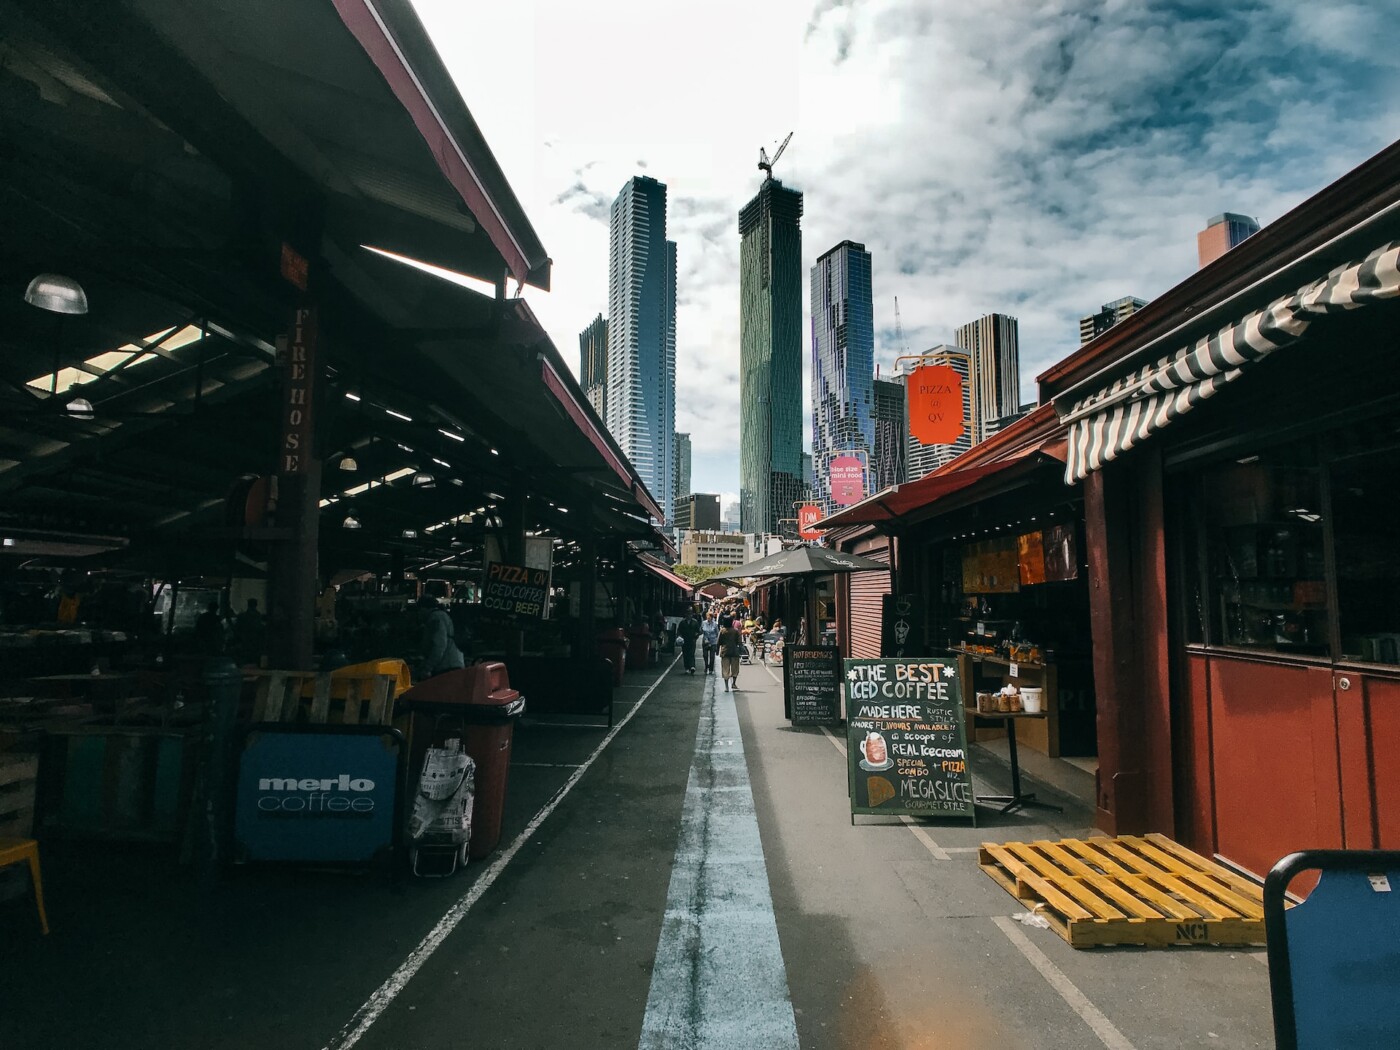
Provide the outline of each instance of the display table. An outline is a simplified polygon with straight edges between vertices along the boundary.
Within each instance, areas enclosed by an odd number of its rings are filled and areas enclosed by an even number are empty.
[[[1023,793],[1021,787],[1016,735],[1016,723],[1022,719],[1043,720],[1047,718],[1047,712],[1028,713],[1024,712],[979,712],[973,707],[967,709],[969,715],[979,719],[1002,721],[1006,729],[1012,780],[1011,795],[978,795],[974,797],[975,803],[997,807],[999,812],[1005,814],[1024,807],[1033,807],[1061,812],[1063,807],[1037,801],[1034,793]]]
[[[1038,687],[1043,690],[1044,714],[1036,722],[1024,727],[1025,744],[1053,758],[1060,757],[1060,717],[1058,687],[1058,667],[1053,663],[1014,662],[1002,656],[975,653],[955,647],[965,695],[971,699],[979,692],[998,692],[1007,684]],[[969,743],[980,738],[969,715],[967,732]],[[1001,730],[982,729],[980,739],[986,739]]]

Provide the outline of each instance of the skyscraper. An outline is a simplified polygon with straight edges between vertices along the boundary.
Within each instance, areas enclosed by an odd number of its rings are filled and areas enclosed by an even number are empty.
[[[1199,267],[1203,267],[1260,230],[1259,224],[1249,217],[1234,213],[1223,213],[1209,220],[1207,227],[1197,235]]]
[[[1146,301],[1135,297],[1124,297],[1106,304],[1096,313],[1082,317],[1079,324],[1081,346],[1087,343],[1110,328],[1147,305]]]
[[[802,467],[802,339],[801,238],[802,194],[769,177],[756,195],[738,214],[741,242],[740,383],[740,499],[742,531],[761,534],[778,532],[780,519],[793,517],[793,503],[801,499],[806,488]]]
[[[676,501],[683,499],[691,493],[692,455],[691,434],[678,432],[674,436],[675,460],[675,476],[673,496]]]
[[[676,245],[666,239],[666,186],[651,177],[634,177],[625,185],[611,206],[610,231],[608,347],[606,379],[607,427],[660,507],[671,512],[674,480]]]
[[[940,345],[924,352],[923,358],[942,358],[937,360],[925,360],[926,364],[942,364],[953,368],[963,380],[963,433],[950,444],[925,445],[912,434],[906,423],[903,432],[905,443],[905,480],[913,481],[946,464],[969,449],[982,438],[985,432],[985,419],[975,418],[974,400],[978,391],[977,357],[963,347]],[[895,377],[899,385],[900,395],[905,398],[903,418],[907,419],[907,375],[900,374]]]
[[[900,381],[878,378],[878,374],[871,380],[874,403],[874,442],[871,459],[871,491],[878,491],[906,481],[906,450],[908,430],[906,390]]]
[[[979,431],[971,438],[975,444],[986,436],[983,423],[1016,414],[1020,406],[1019,383],[1018,324],[1015,317],[992,313],[957,328],[955,334],[957,346],[966,350],[972,356],[971,377],[976,396],[976,415]],[[915,477],[912,458],[909,466],[911,479]]]
[[[600,313],[580,334],[580,384],[587,400],[607,425],[606,400],[606,385],[608,349],[607,340],[607,322]]]
[[[849,452],[869,467],[875,441],[873,407],[873,319],[871,257],[864,245],[846,240],[821,255],[811,271],[813,469],[810,498],[828,515],[837,508],[832,496],[828,467],[832,458]],[[864,480],[867,491],[871,483],[869,476]]]

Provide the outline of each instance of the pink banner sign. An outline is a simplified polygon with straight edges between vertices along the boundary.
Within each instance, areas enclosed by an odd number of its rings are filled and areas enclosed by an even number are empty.
[[[833,501],[839,506],[848,506],[860,501],[864,496],[864,475],[861,460],[854,456],[837,456],[830,461],[829,472],[829,482]]]

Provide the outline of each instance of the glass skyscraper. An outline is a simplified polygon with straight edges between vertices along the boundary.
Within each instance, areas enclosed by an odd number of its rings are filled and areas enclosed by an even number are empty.
[[[779,532],[782,519],[795,519],[794,504],[806,495],[802,459],[802,353],[801,238],[802,194],[770,177],[738,214],[741,243],[740,384],[740,512],[742,532],[759,534]]]
[[[674,498],[678,501],[683,499],[691,493],[692,451],[691,435],[687,432],[679,432],[674,435],[675,465]]]
[[[603,420],[607,422],[606,406],[607,346],[607,322],[600,313],[580,334],[580,385],[589,403]]]
[[[865,495],[872,491],[871,469],[875,439],[873,392],[873,319],[871,257],[864,245],[845,240],[821,256],[811,270],[812,386],[811,394],[813,429],[811,499],[828,515],[837,508],[832,498],[828,466],[833,457],[848,454],[860,459],[866,471]]]
[[[676,244],[666,239],[667,190],[664,184],[651,177],[633,177],[612,203],[610,220],[609,313],[607,324],[606,425],[659,506],[671,514],[674,495],[676,267]]]
[[[874,400],[874,443],[871,460],[871,492],[882,490],[906,481],[907,393],[905,388],[898,380],[882,379],[877,376],[871,381]]]

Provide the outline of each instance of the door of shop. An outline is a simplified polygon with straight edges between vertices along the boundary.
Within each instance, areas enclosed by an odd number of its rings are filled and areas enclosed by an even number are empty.
[[[1261,877],[1285,854],[1301,848],[1400,848],[1400,679],[1366,670],[1262,661],[1252,656],[1198,652],[1190,654],[1191,724],[1207,732],[1208,769],[1197,768],[1188,782],[1189,807],[1214,828],[1209,841],[1193,844],[1214,852]]]

